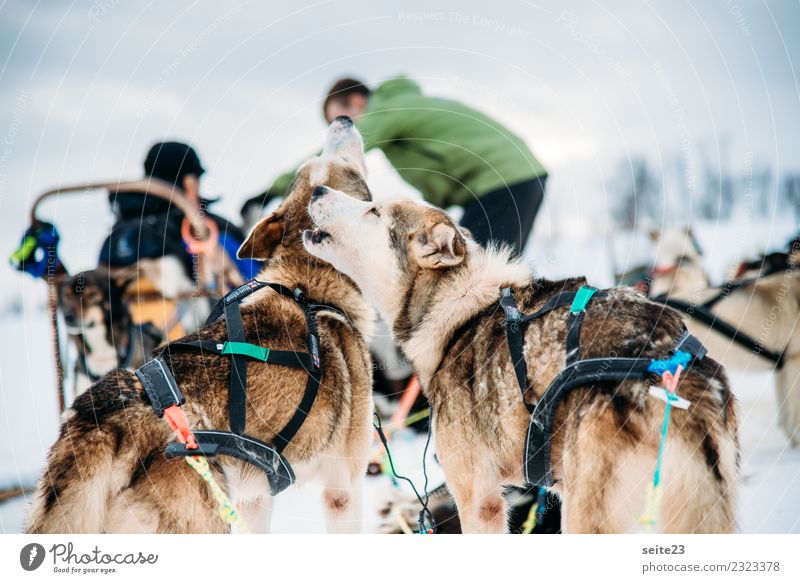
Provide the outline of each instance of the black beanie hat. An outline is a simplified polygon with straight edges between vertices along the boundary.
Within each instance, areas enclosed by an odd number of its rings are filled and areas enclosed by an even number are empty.
[[[178,142],[161,142],[152,146],[147,155],[144,162],[145,175],[157,178],[180,187],[185,176],[190,175],[200,176],[204,173],[204,169],[196,152],[191,146]]]

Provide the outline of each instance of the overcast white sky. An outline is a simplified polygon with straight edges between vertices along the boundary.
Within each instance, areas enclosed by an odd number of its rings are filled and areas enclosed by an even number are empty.
[[[129,0],[76,0],[72,2],[0,2],[0,250],[5,254],[18,242],[32,195],[50,186],[92,179],[136,177],[149,144],[164,138],[187,140],[196,146],[208,170],[206,191],[225,197],[217,210],[234,218],[242,201],[262,188],[281,170],[301,159],[319,144],[323,127],[319,101],[330,82],[343,74],[357,75],[374,85],[401,72],[417,78],[428,93],[460,99],[497,117],[527,140],[551,171],[549,212],[585,215],[604,211],[608,184],[624,158],[641,154],[672,168],[679,158],[690,167],[699,159],[721,160],[735,168],[768,163],[776,174],[800,168],[800,91],[796,66],[800,57],[800,3],[792,1],[547,2],[543,1],[447,2],[416,1],[227,2],[133,2]],[[102,199],[83,199],[51,207],[67,237],[67,253],[89,266],[108,220]],[[401,191],[403,186],[379,169],[375,177],[384,196]]]

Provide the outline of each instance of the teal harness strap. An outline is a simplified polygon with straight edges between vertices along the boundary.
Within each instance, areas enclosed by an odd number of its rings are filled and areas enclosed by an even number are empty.
[[[585,310],[587,305],[598,290],[596,288],[589,286],[582,286],[576,293],[575,297],[571,305],[570,310],[571,314],[576,314]]]
[[[263,362],[267,362],[270,353],[270,349],[249,343],[243,342],[236,342],[226,341],[223,345],[221,354],[226,355],[237,355],[246,356]]]
[[[569,321],[566,342],[566,365],[569,365],[580,360],[580,332],[586,308],[590,301],[598,291],[597,288],[589,286],[582,286],[576,293],[570,308]]]

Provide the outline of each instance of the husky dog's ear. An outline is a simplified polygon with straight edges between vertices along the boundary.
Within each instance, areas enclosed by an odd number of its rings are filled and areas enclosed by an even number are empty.
[[[457,228],[447,223],[439,222],[434,225],[416,239],[414,249],[418,264],[424,268],[431,269],[440,269],[453,266],[462,262],[466,252],[464,238]]]
[[[237,257],[241,259],[248,259],[265,260],[270,257],[274,249],[282,240],[285,228],[283,209],[279,208],[274,212],[260,221],[256,224],[240,247],[237,253]]]

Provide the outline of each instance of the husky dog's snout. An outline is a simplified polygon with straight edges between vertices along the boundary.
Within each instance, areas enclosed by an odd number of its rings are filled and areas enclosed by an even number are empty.
[[[337,124],[345,128],[351,128],[353,125],[353,120],[349,116],[345,115],[340,115],[335,118],[332,123]]]
[[[364,162],[363,147],[363,141],[351,118],[347,116],[339,116],[332,121],[328,130],[324,150],[324,154],[328,156],[343,158],[357,165],[362,174],[366,174],[366,167]]]
[[[328,138],[338,141],[345,141],[354,138],[356,133],[354,130],[354,122],[349,116],[344,115],[336,117],[330,124],[328,131]]]

